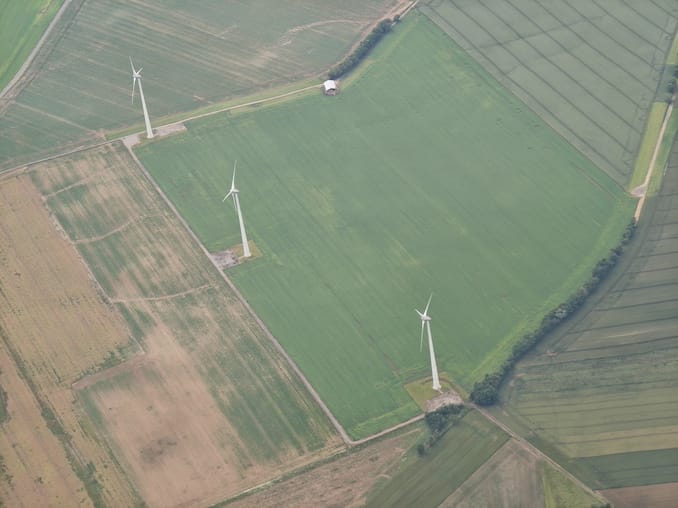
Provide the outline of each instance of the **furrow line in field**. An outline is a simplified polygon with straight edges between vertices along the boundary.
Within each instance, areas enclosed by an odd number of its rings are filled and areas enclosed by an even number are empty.
[[[569,55],[580,63],[592,74],[622,95],[630,102],[638,106],[637,98],[631,96],[601,72],[591,65],[583,60],[579,55],[572,52],[553,36],[552,31],[544,28],[536,22],[521,9],[511,0],[504,0],[540,30],[542,34],[547,36],[561,48],[563,52]],[[570,28],[569,24],[563,23],[561,26],[567,29],[588,47],[594,50],[597,54],[606,59],[610,59],[609,58]],[[624,71],[630,78],[635,80],[650,92],[652,90],[622,67],[615,63],[615,67]],[[550,12],[544,7],[545,12]]]
[[[432,9],[422,9],[422,12],[434,13],[436,18],[434,22],[438,24],[442,22],[460,38],[464,41],[478,60],[485,63],[484,67],[490,67],[494,71],[487,69],[491,74],[501,81],[520,99],[553,129],[562,134],[567,140],[572,140],[574,145],[581,150],[588,158],[592,154],[600,160],[591,159],[598,165],[601,161],[607,172],[613,172],[623,178],[628,175],[618,169],[614,163],[593,144],[580,135],[572,128],[559,120],[557,115],[552,112],[543,100],[539,98],[508,74],[504,72],[498,64],[490,58],[484,55],[481,48],[467,36],[461,33],[436,11]]]
[[[523,58],[519,58],[515,52],[503,46],[490,30],[467,13],[463,14],[480,28],[509,54],[517,60],[523,67],[526,70],[536,77],[559,96],[575,110],[578,111],[602,132],[607,133],[608,138],[617,143],[622,149],[626,148],[624,144],[615,137],[609,134],[609,129],[600,124],[578,104],[574,102],[566,95],[552,84],[543,76],[533,71],[529,64],[525,62]],[[561,68],[557,66],[538,48],[526,38],[511,28],[511,29],[520,39],[531,47],[543,60],[565,76],[572,82],[572,86],[577,86],[583,90],[606,110],[616,114],[605,104],[600,101],[589,91],[580,85],[578,81]],[[481,2],[484,7],[496,17],[493,11],[489,9]],[[622,119],[627,125],[631,126],[630,124]]]
[[[602,502],[608,502],[599,492],[593,490],[580,480],[547,455],[516,433],[509,427],[482,408],[473,404],[469,404],[487,419],[493,423],[514,439],[525,450],[532,455],[547,462],[553,467],[577,485],[581,489]]]

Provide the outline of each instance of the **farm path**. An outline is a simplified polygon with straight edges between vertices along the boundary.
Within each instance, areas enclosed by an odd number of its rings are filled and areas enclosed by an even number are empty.
[[[496,425],[514,439],[517,444],[523,449],[537,458],[546,461],[557,470],[568,478],[584,491],[598,499],[605,504],[608,501],[598,492],[593,490],[568,471],[557,462],[552,459],[522,437],[501,421],[484,409],[470,402],[468,406],[472,407],[487,419]]]
[[[61,17],[63,13],[71,2],[71,0],[65,0],[61,7],[45,30],[38,42],[15,75],[0,93],[0,99],[2,99],[21,79],[24,75],[37,54],[42,47]]]
[[[151,302],[165,301],[186,296],[214,288],[213,284],[205,284],[200,286],[176,293],[159,296],[150,297],[116,298],[109,298],[110,303],[128,303]]]
[[[665,114],[653,153],[644,182],[632,191],[632,196],[636,197],[640,197],[634,215],[634,219],[638,221],[642,212],[645,202],[651,178],[655,168],[655,164],[664,136],[665,131],[672,114],[674,105],[678,96],[678,89],[673,95]]]
[[[71,242],[76,245],[93,243],[100,241],[113,235],[121,232],[133,225],[138,223],[143,220],[153,216],[140,216],[128,220],[124,223],[117,227],[103,234],[97,236],[85,238],[78,239]],[[76,186],[82,183],[78,183],[73,185]]]

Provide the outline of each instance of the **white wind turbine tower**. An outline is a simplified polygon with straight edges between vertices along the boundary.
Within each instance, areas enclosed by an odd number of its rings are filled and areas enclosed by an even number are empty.
[[[141,72],[143,68],[136,70],[134,67],[131,56],[129,57],[132,70],[133,83],[132,92],[132,103],[134,102],[135,88],[138,81],[139,92],[141,100],[145,123],[147,138],[150,139],[154,137],[144,96],[142,87],[141,78]]]
[[[420,351],[423,349],[423,341],[424,327],[426,326],[428,337],[428,341],[432,374],[433,389],[439,392],[441,391],[441,387],[439,379],[435,355],[433,345],[430,323],[432,318],[428,315],[428,311],[432,298],[432,293],[423,313],[415,309],[421,320],[421,328]]]
[[[229,196],[233,196],[233,201],[237,212],[241,234],[243,249],[243,257],[247,258],[251,256],[251,253],[249,247],[244,223],[239,201],[238,190],[235,186],[235,180],[237,161],[235,161],[234,166],[231,188],[221,202],[225,202]]]

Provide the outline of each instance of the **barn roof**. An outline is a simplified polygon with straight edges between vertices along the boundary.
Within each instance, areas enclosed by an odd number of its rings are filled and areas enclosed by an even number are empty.
[[[327,80],[323,83],[325,91],[327,91],[332,90],[337,88],[336,83],[334,80]]]

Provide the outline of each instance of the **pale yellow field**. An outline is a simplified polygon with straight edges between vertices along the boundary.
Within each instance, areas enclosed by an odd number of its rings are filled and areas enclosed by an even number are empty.
[[[4,471],[0,476],[0,498],[8,506],[21,506],[25,507],[71,505],[76,506],[91,506],[90,500],[84,492],[84,486],[74,473],[69,465],[65,452],[58,439],[50,432],[40,414],[40,407],[30,389],[21,378],[3,342],[0,346],[0,384],[10,397],[8,407],[11,417],[0,428],[0,452],[4,466]]]
[[[88,467],[97,474],[98,488],[92,481],[100,499],[130,504],[138,500],[122,472],[111,459],[106,447],[99,444],[75,404],[71,383],[103,362],[109,353],[128,344],[129,334],[123,321],[112,308],[104,303],[84,264],[73,247],[56,228],[37,190],[26,175],[2,180],[0,184],[0,325],[3,329],[2,376],[0,380],[8,394],[9,421],[2,426],[0,454],[5,458],[8,476],[2,477],[2,497],[8,504],[23,503],[28,506],[91,504],[83,485],[76,475],[84,477]],[[39,416],[41,411],[53,411],[50,433],[44,419]],[[18,368],[28,380],[18,377]]]

